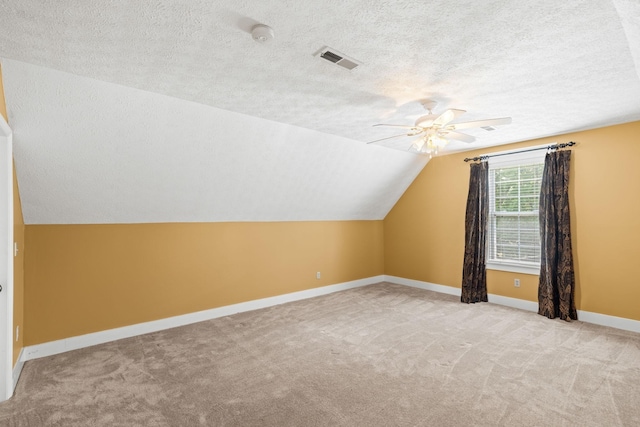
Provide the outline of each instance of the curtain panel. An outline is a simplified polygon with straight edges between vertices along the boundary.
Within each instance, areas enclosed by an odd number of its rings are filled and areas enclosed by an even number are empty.
[[[471,163],[470,168],[470,177],[465,222],[465,247],[462,283],[461,302],[466,303],[487,302],[486,265],[486,244],[487,224],[489,211],[488,180],[488,163],[484,161],[480,163]]]
[[[541,265],[538,294],[539,302],[539,314],[551,318],[559,317],[564,320],[577,319],[574,296],[575,286],[571,239],[568,189],[571,151],[555,151],[546,154],[540,197],[539,213],[541,244]]]

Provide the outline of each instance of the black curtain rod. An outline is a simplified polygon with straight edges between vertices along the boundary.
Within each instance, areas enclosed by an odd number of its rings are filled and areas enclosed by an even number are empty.
[[[464,160],[465,162],[474,161],[480,161],[485,160],[489,158],[520,153],[533,151],[545,149],[548,150],[555,150],[576,145],[576,143],[572,141],[567,143],[559,143],[554,145],[550,145],[545,147],[539,147],[530,149],[526,149],[512,152],[496,154],[492,154],[486,155],[470,158],[465,158]]]

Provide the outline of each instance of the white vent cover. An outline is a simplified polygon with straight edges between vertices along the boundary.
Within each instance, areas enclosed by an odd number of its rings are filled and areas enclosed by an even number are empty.
[[[362,64],[358,61],[343,54],[332,48],[325,46],[315,55],[319,57],[335,64],[344,68],[348,70],[352,70]]]

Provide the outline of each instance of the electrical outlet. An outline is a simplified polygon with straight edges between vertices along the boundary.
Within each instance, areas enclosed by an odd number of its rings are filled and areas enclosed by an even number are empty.
[[[20,325],[16,326],[16,342],[18,342],[19,338],[19,326]]]
[[[316,279],[321,279],[321,272],[317,272],[316,275]]]
[[[520,279],[514,279],[514,287],[520,287]]]

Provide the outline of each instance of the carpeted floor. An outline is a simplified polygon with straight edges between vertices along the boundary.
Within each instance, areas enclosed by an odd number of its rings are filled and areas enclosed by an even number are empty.
[[[25,366],[14,398],[0,405],[0,426],[447,426],[640,426],[640,335],[583,323],[553,320],[531,313],[485,303],[473,305],[460,304],[459,298],[387,283],[369,286],[110,343],[28,362]]]

